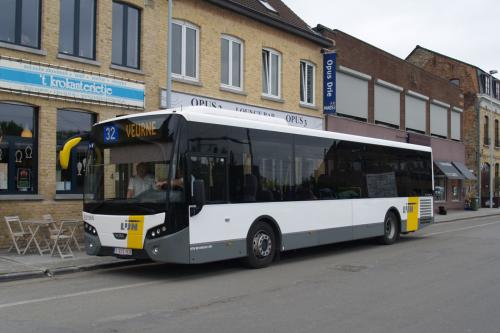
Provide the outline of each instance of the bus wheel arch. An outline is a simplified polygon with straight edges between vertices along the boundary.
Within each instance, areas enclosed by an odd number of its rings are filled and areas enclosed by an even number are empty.
[[[394,207],[390,207],[387,212],[384,219],[384,234],[378,238],[380,243],[386,245],[390,245],[396,242],[399,238],[401,230],[401,217],[398,210]]]
[[[279,259],[279,254],[281,250],[282,238],[281,230],[275,219],[267,215],[263,215],[255,219],[249,229],[247,236],[247,252],[246,265],[252,268],[262,268],[267,266],[273,262]],[[255,238],[260,231],[262,231],[274,240],[272,251],[275,252],[265,258],[257,258],[253,249]]]

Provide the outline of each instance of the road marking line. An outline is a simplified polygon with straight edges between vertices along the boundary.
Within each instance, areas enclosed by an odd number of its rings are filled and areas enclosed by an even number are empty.
[[[131,288],[147,286],[160,283],[164,281],[149,281],[151,282],[146,282],[112,287],[104,288],[73,293],[41,298],[15,302],[11,303],[0,304],[0,309],[12,307],[29,304],[38,303],[69,298],[74,297],[95,294]]]
[[[467,230],[481,227],[500,223],[500,221],[496,221],[494,222],[486,223],[484,224],[471,226],[455,229],[438,232],[430,233],[422,235],[424,236],[430,236],[448,233],[459,231]]]

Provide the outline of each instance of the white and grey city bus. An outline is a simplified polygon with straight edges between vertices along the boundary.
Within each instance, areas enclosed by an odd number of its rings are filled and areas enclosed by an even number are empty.
[[[251,267],[266,267],[283,251],[377,236],[383,244],[393,244],[401,234],[415,231],[433,221],[432,202],[433,183],[432,150],[428,147],[324,131],[289,126],[284,120],[212,108],[193,107],[145,113],[112,119],[96,124],[88,135],[89,148],[86,166],[83,214],[87,253],[91,255],[107,255],[125,258],[150,258],[156,261],[176,263],[201,263],[243,257]],[[83,137],[77,137],[67,142],[60,156],[62,167],[66,164],[71,150]]]

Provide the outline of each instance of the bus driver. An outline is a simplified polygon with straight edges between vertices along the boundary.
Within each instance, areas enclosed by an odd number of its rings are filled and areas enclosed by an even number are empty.
[[[133,198],[148,190],[155,188],[155,184],[154,179],[148,171],[147,164],[142,162],[137,164],[136,169],[137,173],[136,176],[130,178],[128,188],[127,194],[127,198]]]

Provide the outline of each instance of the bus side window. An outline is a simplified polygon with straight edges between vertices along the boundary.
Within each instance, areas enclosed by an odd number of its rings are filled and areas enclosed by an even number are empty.
[[[226,202],[226,159],[223,157],[216,157],[212,156],[208,157],[204,156],[191,156],[191,171],[193,179],[200,179],[204,181],[205,187],[205,195],[207,203],[215,203]]]
[[[328,164],[333,164],[328,161],[327,157],[332,148],[336,145],[335,140],[324,138],[310,137],[294,135],[295,151],[295,172],[296,200],[319,200],[337,199],[336,190],[334,186],[334,179],[335,175],[328,173]]]

